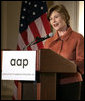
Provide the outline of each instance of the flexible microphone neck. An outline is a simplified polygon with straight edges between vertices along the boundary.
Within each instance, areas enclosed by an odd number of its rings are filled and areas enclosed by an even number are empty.
[[[27,49],[27,47],[31,46],[40,42],[45,40],[46,39],[47,39],[53,36],[54,34],[53,33],[49,33],[47,36],[43,37],[39,38],[41,37],[36,37],[33,41],[23,48],[23,50]]]
[[[37,40],[33,45],[45,40],[46,39],[50,38],[51,37],[55,34],[51,33],[46,36],[44,37],[39,38],[41,37],[36,37],[36,41]]]

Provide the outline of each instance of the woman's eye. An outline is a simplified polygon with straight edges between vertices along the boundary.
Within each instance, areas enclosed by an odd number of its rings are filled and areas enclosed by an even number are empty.
[[[55,18],[58,18],[58,16],[55,16]]]
[[[51,18],[48,20],[52,21],[54,19],[60,17],[58,16],[54,16],[54,18]]]

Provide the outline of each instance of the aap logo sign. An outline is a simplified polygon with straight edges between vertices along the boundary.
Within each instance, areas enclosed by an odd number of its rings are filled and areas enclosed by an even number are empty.
[[[2,79],[5,80],[24,80],[31,81],[35,81],[35,77],[36,65],[36,51],[3,51],[2,56]]]

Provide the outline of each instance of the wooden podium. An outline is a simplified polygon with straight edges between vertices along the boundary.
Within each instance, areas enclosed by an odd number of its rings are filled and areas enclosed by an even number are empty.
[[[58,74],[61,73],[74,73],[78,70],[76,70],[76,65],[63,57],[48,49],[42,49],[40,50],[39,50],[35,53],[37,54],[36,61],[36,80],[35,82],[29,81],[23,81],[19,82],[18,93],[18,99],[21,100],[56,100],[56,95],[57,91],[56,87],[57,83],[56,85],[57,81],[57,72]]]

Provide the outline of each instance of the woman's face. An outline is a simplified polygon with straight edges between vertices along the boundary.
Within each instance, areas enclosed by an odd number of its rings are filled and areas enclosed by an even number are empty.
[[[66,23],[62,17],[61,17],[60,13],[59,13],[55,11],[53,11],[52,14],[51,13],[49,20],[50,18],[50,23],[55,30],[57,31],[61,31],[66,27]]]

